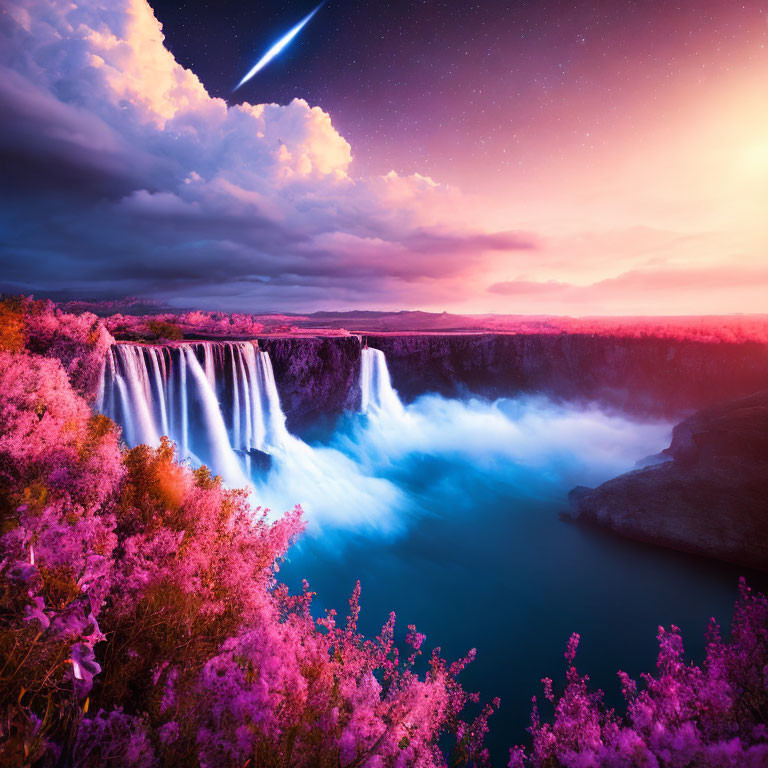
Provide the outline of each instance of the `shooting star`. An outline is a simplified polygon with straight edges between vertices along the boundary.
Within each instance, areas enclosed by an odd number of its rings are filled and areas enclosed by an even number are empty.
[[[256,64],[242,79],[235,88],[234,92],[255,75],[287,47],[287,46],[325,3],[323,2],[316,7],[302,20],[288,32],[269,49]]]

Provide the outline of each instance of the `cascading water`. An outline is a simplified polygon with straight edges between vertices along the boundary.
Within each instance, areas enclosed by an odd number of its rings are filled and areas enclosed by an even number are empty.
[[[249,342],[202,342],[158,347],[130,344],[116,344],[109,350],[99,389],[97,408],[123,426],[126,441],[131,447],[142,443],[157,447],[163,434],[176,442],[181,456],[196,464],[207,463],[231,486],[244,486],[251,474],[254,452],[271,453],[284,447],[291,439],[286,429],[269,356]]]
[[[361,397],[361,411],[366,414],[376,413],[392,417],[403,415],[403,406],[395,390],[393,389],[384,353],[380,350],[365,346],[362,350],[361,355],[361,375],[360,379]]]
[[[162,346],[116,344],[109,350],[99,386],[97,408],[123,426],[125,440],[129,445],[148,444],[156,447],[164,434],[176,443],[179,455],[195,465],[207,464],[230,487],[249,487],[253,506],[263,505],[278,514],[300,503],[308,514],[309,520],[363,521],[384,529],[391,523],[391,510],[398,505],[398,492],[385,480],[367,475],[352,459],[334,447],[307,444],[287,431],[269,355],[250,342],[196,342]],[[391,386],[384,356],[379,350],[364,349],[362,356],[361,393],[367,415],[381,418],[404,412],[401,403]],[[255,471],[269,461],[269,472]]]

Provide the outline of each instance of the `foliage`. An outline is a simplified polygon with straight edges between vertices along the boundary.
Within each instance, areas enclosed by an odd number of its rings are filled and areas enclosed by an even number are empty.
[[[174,445],[165,440],[157,449],[121,447],[117,426],[93,412],[69,383],[103,341],[90,317],[62,315],[44,303],[21,304],[27,349],[0,353],[0,765],[154,766],[416,766],[430,768],[447,764],[437,742],[453,733],[456,764],[481,765],[488,759],[481,742],[492,707],[486,707],[473,723],[463,723],[460,714],[471,697],[456,680],[471,656],[449,665],[434,652],[423,675],[414,670],[425,637],[409,627],[407,657],[400,659],[392,615],[377,639],[366,639],[357,631],[360,589],[353,593],[348,621],[338,627],[333,611],[317,622],[311,612],[312,592],[293,595],[275,578],[281,559],[304,526],[299,508],[270,523],[260,510],[250,508],[245,491],[228,491],[205,467],[194,471],[176,462]],[[46,352],[46,356],[29,351],[31,345]]]
[[[742,579],[729,642],[724,641],[714,619],[710,624],[706,657],[702,665],[685,664],[682,639],[678,627],[658,630],[659,651],[656,674],[643,674],[644,689],[639,693],[637,684],[622,672],[618,673],[628,709],[623,717],[604,706],[602,691],[589,691],[589,677],[580,675],[573,664],[580,637],[573,634],[565,655],[568,665],[565,691],[556,698],[550,679],[543,679],[546,700],[555,708],[553,722],[542,722],[535,698],[531,730],[534,744],[529,756],[520,747],[512,751],[509,768],[556,768],[615,767],[682,768],[689,766],[759,768],[768,764],[768,599],[752,592]]]
[[[5,299],[0,302],[0,350],[11,352],[19,352],[23,350],[25,345],[25,327],[23,307],[19,300]]]
[[[149,333],[157,339],[163,339],[171,341],[183,339],[183,332],[175,323],[167,321],[154,319],[148,321],[146,325]]]
[[[265,326],[251,315],[214,312],[193,311],[181,314],[163,313],[152,315],[140,315],[114,314],[107,317],[103,321],[108,329],[122,339],[138,340],[153,339],[180,340],[186,337],[195,338],[250,338],[264,331]]]
[[[78,394],[92,398],[101,371],[106,351],[114,340],[102,323],[94,314],[84,313],[76,315],[66,313],[49,300],[36,301],[26,297],[10,297],[0,302],[0,350],[19,352],[25,349],[38,355],[55,358],[62,363],[72,385]]]

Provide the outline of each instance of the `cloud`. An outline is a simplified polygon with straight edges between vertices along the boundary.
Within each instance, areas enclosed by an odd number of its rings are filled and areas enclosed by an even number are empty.
[[[162,30],[146,0],[52,2],[48,0],[7,0],[0,24],[0,161],[7,170],[0,192],[3,241],[0,252],[1,289],[106,298],[129,294],[232,309],[270,308],[307,302],[323,307],[340,299],[382,301],[450,291],[451,282],[481,265],[490,254],[535,248],[534,238],[514,232],[483,233],[461,217],[461,194],[421,175],[355,179],[351,173],[352,150],[324,111],[297,98],[289,104],[233,105],[209,96],[196,75],[180,66],[163,44]]]
[[[753,268],[734,266],[714,266],[699,268],[662,268],[629,270],[614,277],[580,285],[555,280],[543,281],[519,279],[494,283],[488,287],[488,292],[512,299],[524,305],[529,299],[541,307],[542,302],[578,310],[595,305],[609,308],[618,314],[646,313],[651,306],[678,314],[707,310],[706,300],[715,301],[723,294],[724,289],[737,289],[745,296],[763,294],[768,280],[768,268]]]
[[[543,282],[520,280],[500,282],[491,285],[488,290],[493,293],[509,296],[536,296],[558,294],[577,291],[579,287],[558,281],[552,280]]]

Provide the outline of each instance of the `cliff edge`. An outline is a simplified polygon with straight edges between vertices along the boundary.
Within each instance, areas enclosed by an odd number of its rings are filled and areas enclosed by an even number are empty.
[[[626,537],[689,552],[705,555],[755,569],[768,570],[768,389],[755,394],[705,409],[684,420],[674,428],[671,445],[662,454],[663,462],[624,474],[593,489],[578,486],[569,493],[573,518],[596,523]]]

